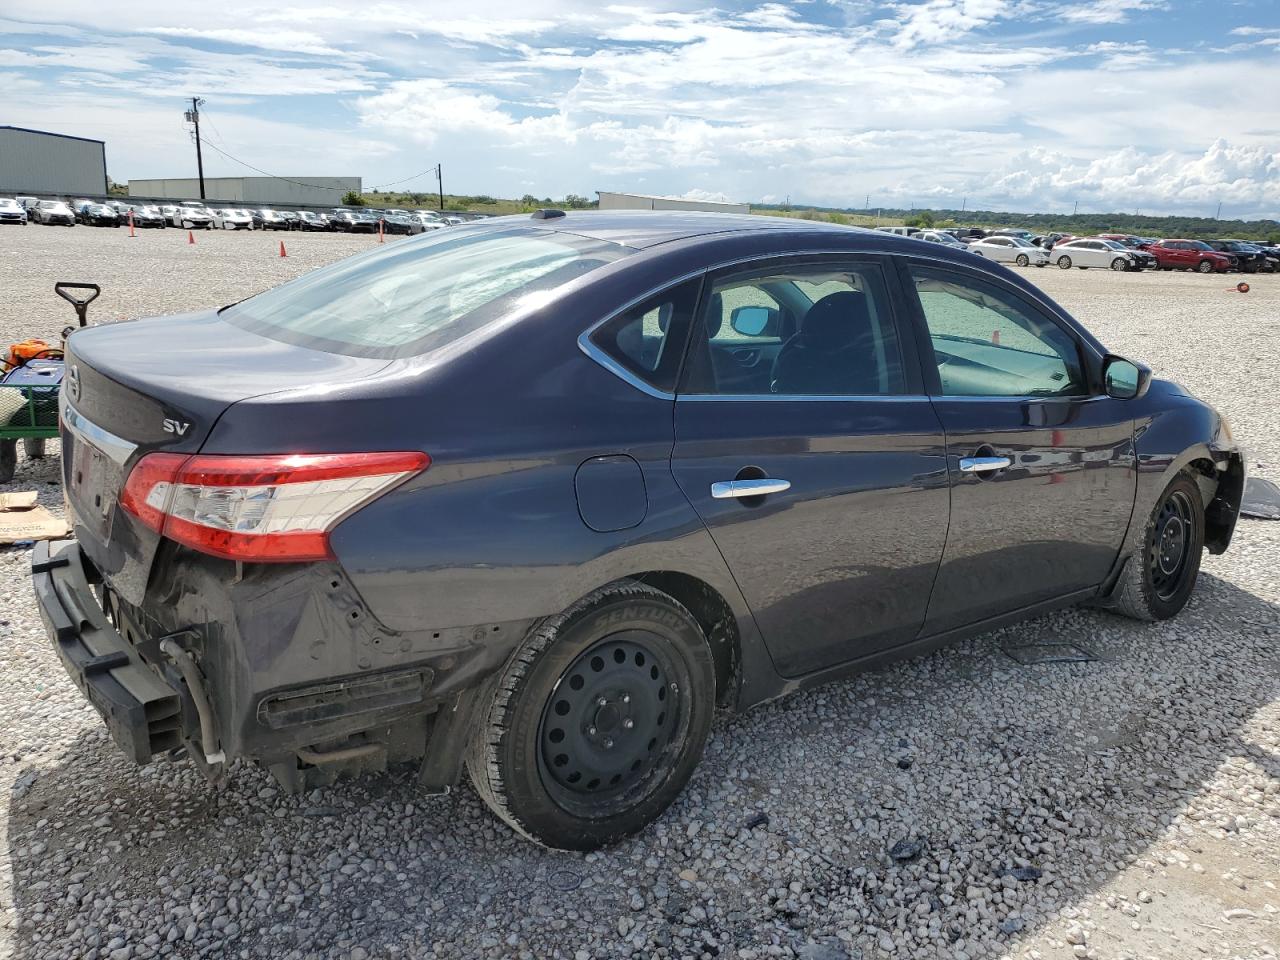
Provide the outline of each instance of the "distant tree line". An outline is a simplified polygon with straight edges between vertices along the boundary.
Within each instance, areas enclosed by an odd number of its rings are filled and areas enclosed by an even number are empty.
[[[968,226],[1027,229],[1037,234],[1059,232],[1080,235],[1104,233],[1123,233],[1143,236],[1193,238],[1236,238],[1280,242],[1280,221],[1267,219],[1255,220],[1222,220],[1206,217],[1172,216],[1145,216],[1120,213],[1028,214],[1004,211],[942,209],[920,210],[877,208],[883,220],[900,220],[907,225],[926,228],[934,226]],[[828,214],[831,219],[841,215],[865,216],[867,211],[860,209],[815,207],[816,211]],[[786,210],[785,205],[760,205],[758,209]]]

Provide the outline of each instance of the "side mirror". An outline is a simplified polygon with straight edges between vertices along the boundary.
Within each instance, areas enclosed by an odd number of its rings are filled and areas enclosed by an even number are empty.
[[[1149,388],[1152,377],[1151,368],[1114,355],[1109,355],[1104,360],[1103,375],[1106,395],[1115,399],[1132,399],[1144,396]]]
[[[730,326],[733,331],[745,337],[777,336],[778,312],[765,306],[743,306],[733,309],[730,318]]]

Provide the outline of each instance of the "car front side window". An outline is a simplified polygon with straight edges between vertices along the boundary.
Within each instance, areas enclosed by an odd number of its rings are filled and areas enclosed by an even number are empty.
[[[910,272],[933,349],[943,396],[997,397],[1078,396],[1088,392],[1077,343],[1068,333],[1042,313],[985,281],[913,264]]]

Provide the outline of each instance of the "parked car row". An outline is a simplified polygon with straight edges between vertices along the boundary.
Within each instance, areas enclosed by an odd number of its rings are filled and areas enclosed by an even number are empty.
[[[85,198],[67,201],[32,197],[0,198],[0,223],[61,225],[126,226],[131,220],[135,228],[162,228],[244,230],[294,230],[318,232],[378,233],[380,223],[384,233],[410,235],[464,223],[466,218],[430,210],[341,208],[319,211],[210,206],[198,201],[184,201],[172,204],[127,203],[118,199],[100,202]]]
[[[1203,273],[1237,271],[1247,273],[1280,271],[1280,247],[1236,239],[1202,240],[1149,238],[1122,234],[1101,234],[1090,238],[1058,233],[1035,235],[1026,230],[1008,229],[987,232],[977,228],[962,228],[923,230],[909,227],[887,227],[880,230],[960,249],[994,260],[1024,266],[1056,265],[1061,269],[1109,269],[1120,272],[1150,269],[1175,270],[1193,270]]]

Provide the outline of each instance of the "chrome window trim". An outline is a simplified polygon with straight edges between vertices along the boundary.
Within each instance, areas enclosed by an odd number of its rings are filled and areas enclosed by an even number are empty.
[[[924,401],[931,400],[926,394],[893,394],[853,395],[835,394],[831,395],[767,394],[680,394],[675,397],[677,402],[704,402],[713,401],[736,402],[766,401],[833,402],[865,402],[869,401],[884,402]]]
[[[92,445],[104,453],[119,466],[123,466],[137,449],[137,445],[108,431],[87,419],[68,401],[64,401],[61,419],[67,430],[79,439]]]

